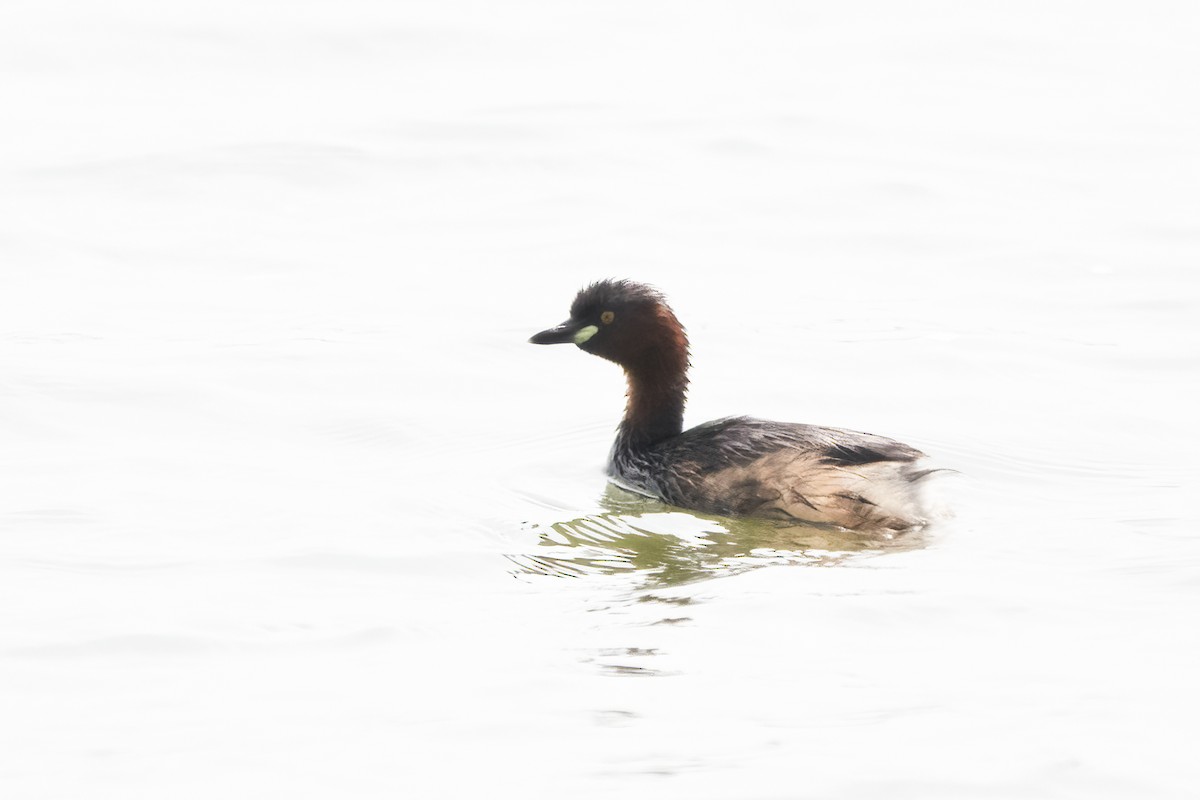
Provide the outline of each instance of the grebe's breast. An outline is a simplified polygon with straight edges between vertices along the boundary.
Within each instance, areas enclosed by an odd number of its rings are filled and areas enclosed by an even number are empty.
[[[776,422],[734,416],[701,425],[639,453],[620,453],[620,443],[615,447],[609,471],[619,484],[683,507],[725,515],[763,517],[803,523],[830,524],[853,529],[907,529],[926,522],[920,482],[933,471],[923,465],[924,454],[910,446],[880,436],[834,428]]]

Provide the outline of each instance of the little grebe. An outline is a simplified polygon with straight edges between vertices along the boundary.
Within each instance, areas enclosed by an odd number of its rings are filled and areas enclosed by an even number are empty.
[[[841,429],[766,421],[743,416],[719,419],[682,431],[689,353],[686,332],[657,289],[628,280],[607,280],[592,284],[576,295],[568,321],[532,336],[531,344],[569,343],[623,366],[628,382],[628,404],[609,457],[608,476],[618,486],[685,508],[722,515],[764,517],[795,523],[829,524],[859,530],[901,530],[925,524],[926,517],[917,483],[934,471],[921,465],[924,454],[909,446],[880,436]]]

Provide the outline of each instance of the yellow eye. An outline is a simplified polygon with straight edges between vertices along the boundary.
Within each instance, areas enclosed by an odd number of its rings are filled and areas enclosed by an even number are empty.
[[[602,323],[607,324],[611,323],[615,317],[614,312],[610,311],[603,311],[600,317]]]

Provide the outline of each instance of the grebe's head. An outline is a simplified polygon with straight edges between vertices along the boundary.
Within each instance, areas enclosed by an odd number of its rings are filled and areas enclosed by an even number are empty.
[[[642,366],[686,369],[687,355],[687,339],[683,328],[659,291],[647,285],[627,280],[603,280],[581,290],[571,305],[569,320],[532,336],[529,342],[539,344],[574,343],[581,349],[628,367]]]

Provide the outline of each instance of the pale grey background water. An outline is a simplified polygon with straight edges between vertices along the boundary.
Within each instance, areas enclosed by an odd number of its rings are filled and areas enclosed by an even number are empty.
[[[1200,233],[1197,14],[1189,4],[721,3],[205,3],[162,7],[124,2],[21,4],[2,36],[0,231],[1,408],[0,789],[6,797],[522,797],[1194,797],[1200,571],[1195,485]],[[528,335],[560,320],[579,285],[607,275],[649,280],[666,290],[693,338],[692,423],[735,412],[876,431],[912,442],[959,471],[955,519],[888,546],[720,523],[607,493],[601,470],[624,390],[616,368],[568,348],[532,348]]]

